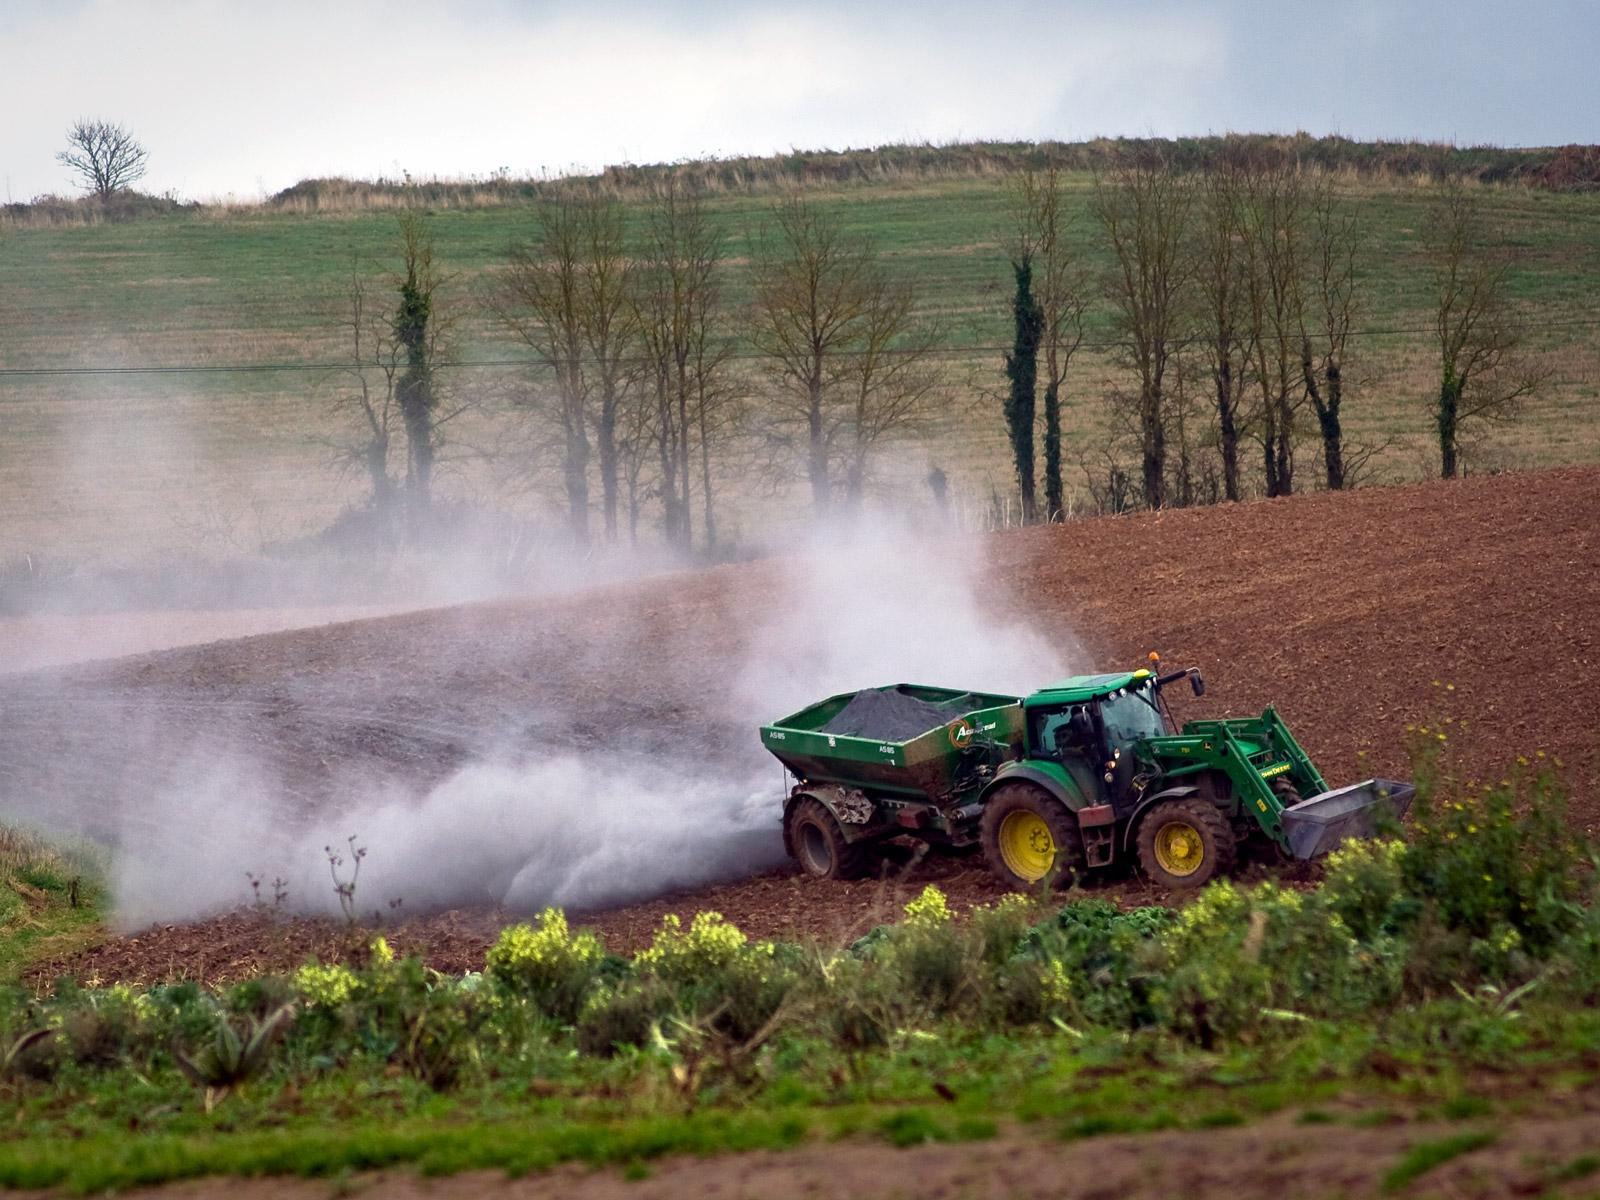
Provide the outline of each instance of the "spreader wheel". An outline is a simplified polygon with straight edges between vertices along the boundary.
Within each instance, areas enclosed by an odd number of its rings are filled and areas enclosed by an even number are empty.
[[[1156,883],[1175,889],[1197,888],[1232,869],[1236,856],[1236,842],[1229,824],[1219,809],[1205,798],[1191,798],[1167,800],[1154,806],[1140,821],[1137,841],[1140,863],[1145,873]]]
[[[805,874],[820,879],[845,880],[858,878],[866,872],[871,854],[866,844],[847,842],[838,821],[822,803],[812,797],[804,797],[792,806],[786,819],[787,840],[792,854]]]
[[[1019,782],[1000,785],[985,802],[979,830],[983,852],[993,874],[1006,886],[1019,890],[1029,890],[1048,878],[1059,888],[1069,887],[1084,862],[1081,836],[1075,816],[1059,801],[1039,787]]]

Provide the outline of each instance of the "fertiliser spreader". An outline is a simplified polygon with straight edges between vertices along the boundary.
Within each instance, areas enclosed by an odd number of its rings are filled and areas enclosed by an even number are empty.
[[[1186,680],[1198,697],[1206,690],[1198,671],[1140,671],[1071,677],[1025,697],[900,684],[835,695],[761,729],[763,742],[795,778],[784,809],[785,846],[809,875],[846,879],[864,873],[882,843],[908,837],[949,849],[980,846],[994,874],[1012,887],[1029,888],[1047,879],[1065,884],[1082,871],[1103,868],[1136,856],[1147,876],[1169,887],[1197,887],[1232,868],[1240,842],[1253,838],[1301,860],[1325,853],[1351,837],[1372,836],[1385,816],[1398,819],[1410,805],[1412,785],[1378,778],[1332,791],[1273,708],[1253,718],[1189,721],[1177,730],[1162,689]]]

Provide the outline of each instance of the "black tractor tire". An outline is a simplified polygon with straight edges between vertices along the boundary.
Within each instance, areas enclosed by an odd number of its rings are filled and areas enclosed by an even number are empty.
[[[1280,803],[1287,808],[1299,803],[1304,799],[1294,784],[1285,778],[1278,781],[1274,784],[1273,789]]]
[[[1201,797],[1188,797],[1159,802],[1145,813],[1139,824],[1137,839],[1138,857],[1144,873],[1154,882],[1170,889],[1195,889],[1232,870],[1237,856],[1237,842],[1229,822],[1216,805]]]
[[[786,818],[786,835],[792,855],[805,875],[820,879],[847,880],[859,878],[869,870],[873,858],[870,846],[861,842],[848,842],[837,819],[821,802],[811,797],[804,797],[791,806]]]
[[[1060,801],[1036,785],[1020,781],[1000,785],[985,801],[980,822],[980,840],[984,856],[992,873],[1002,884],[1017,891],[1030,891],[1045,883],[1060,889],[1069,888],[1085,866],[1082,839],[1076,816]]]
[[[1297,861],[1287,848],[1259,827],[1255,825],[1240,844],[1241,856],[1253,861],[1280,867]],[[1293,783],[1286,778],[1281,778],[1274,783],[1273,790],[1280,804],[1286,809],[1301,802],[1303,798]]]

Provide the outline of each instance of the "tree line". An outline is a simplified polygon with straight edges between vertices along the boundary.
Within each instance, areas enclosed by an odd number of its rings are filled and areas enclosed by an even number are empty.
[[[1352,442],[1346,428],[1350,342],[1370,299],[1362,273],[1362,226],[1356,208],[1340,200],[1331,174],[1307,170],[1294,159],[1240,143],[1226,147],[1199,170],[1182,167],[1156,151],[1130,155],[1095,177],[1087,214],[1109,255],[1110,267],[1097,274],[1067,253],[1061,169],[1026,168],[1013,179],[1010,242],[1013,346],[1004,363],[1008,385],[1004,408],[1024,521],[1060,519],[1064,512],[1060,411],[1069,362],[1083,343],[1084,315],[1094,303],[1109,313],[1112,352],[1122,378],[1107,397],[1113,432],[1098,461],[1082,460],[1098,505],[1114,510],[1237,500],[1257,490],[1269,498],[1288,495],[1307,484],[1300,456],[1308,439],[1316,446],[1315,485],[1337,490],[1357,483],[1377,447]],[[1438,352],[1439,382],[1429,404],[1443,478],[1459,474],[1462,440],[1487,422],[1510,418],[1544,379],[1512,307],[1509,257],[1484,214],[1480,190],[1455,177],[1436,186],[1421,238],[1430,279],[1431,331]],[[1043,427],[1043,508],[1039,505],[1034,437]]]
[[[502,384],[499,398],[532,434],[513,459],[522,467],[549,468],[558,478],[568,535],[577,543],[634,541],[651,526],[675,549],[718,548],[720,465],[737,456],[740,471],[803,481],[815,512],[860,508],[876,449],[924,417],[936,385],[937,326],[921,318],[914,285],[889,270],[875,245],[797,192],[770,207],[750,244],[753,295],[736,313],[728,297],[729,243],[698,193],[667,185],[653,195],[630,228],[631,206],[605,194],[576,190],[538,202],[527,238],[508,247],[504,263],[477,289],[471,305],[529,353],[529,370]],[[355,431],[337,444],[339,462],[368,472],[373,507],[387,523],[420,533],[432,508],[431,469],[449,423],[468,407],[450,375],[462,306],[446,311],[425,214],[413,209],[399,217],[402,268],[394,281],[399,303],[387,311],[373,307],[369,282],[353,280],[347,319],[350,382],[338,402]],[[405,467],[394,467],[394,433],[404,427]],[[741,370],[740,357],[757,362],[757,371]]]
[[[784,194],[763,211],[738,264],[703,193],[669,179],[641,205],[579,187],[537,201],[523,238],[464,300],[436,265],[427,214],[414,208],[398,217],[399,267],[380,302],[374,282],[353,277],[346,320],[350,377],[338,400],[350,432],[336,443],[340,463],[368,473],[372,509],[396,536],[420,534],[431,518],[434,469],[449,425],[469,407],[453,372],[461,318],[469,306],[527,352],[528,366],[500,381],[495,397],[527,436],[512,449],[508,424],[490,457],[556,483],[566,531],[575,543],[634,541],[653,529],[675,550],[716,550],[724,539],[724,484],[731,473],[802,486],[816,514],[859,509],[882,449],[936,416],[955,394],[936,366],[942,338],[910,279],[893,270],[873,241],[800,191]],[[1187,505],[1359,483],[1376,448],[1348,437],[1351,339],[1367,306],[1359,210],[1338,196],[1331,176],[1284,157],[1239,150],[1194,171],[1152,152],[1130,155],[1095,176],[1086,212],[1070,212],[1059,166],[1026,167],[1011,177],[1002,240],[1010,275],[1012,343],[1003,357],[1003,419],[1023,521],[1060,520],[1067,512],[1065,474],[1076,460],[1101,510]],[[1479,424],[1506,416],[1540,383],[1510,306],[1509,259],[1498,251],[1475,188],[1450,180],[1437,187],[1422,241],[1431,275],[1440,382],[1430,403],[1443,477],[1459,473],[1461,439]],[[1073,374],[1091,316],[1107,327],[1118,380],[1106,397],[1113,435],[1091,446],[1063,425]],[[1073,249],[1072,222],[1087,221],[1105,252],[1096,267]],[[735,305],[728,284],[735,269],[749,281]],[[928,482],[943,504],[945,477],[937,469]]]

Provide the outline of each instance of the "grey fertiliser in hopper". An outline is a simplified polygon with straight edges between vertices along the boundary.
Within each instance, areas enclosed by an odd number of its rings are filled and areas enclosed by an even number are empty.
[[[859,693],[819,730],[824,733],[894,742],[906,740],[948,723],[972,707],[975,702],[970,693],[940,702],[927,701],[896,688],[865,690]]]

